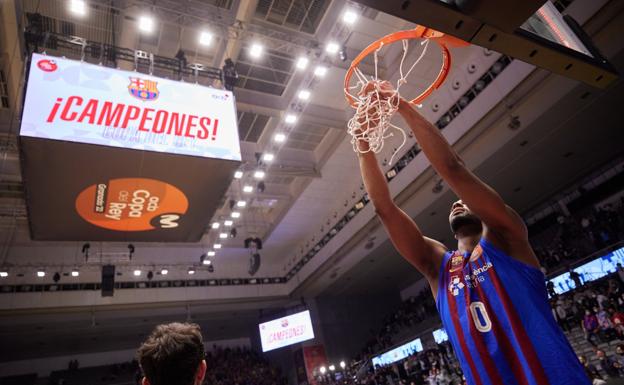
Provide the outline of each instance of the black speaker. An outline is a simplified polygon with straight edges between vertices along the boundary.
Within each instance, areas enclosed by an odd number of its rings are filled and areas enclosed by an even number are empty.
[[[103,265],[102,268],[101,291],[102,297],[108,297],[108,296],[112,297],[114,293],[115,273],[115,265]]]
[[[253,253],[250,257],[249,264],[249,268],[248,273],[252,276],[256,274],[260,266],[261,262],[261,257],[259,253]]]

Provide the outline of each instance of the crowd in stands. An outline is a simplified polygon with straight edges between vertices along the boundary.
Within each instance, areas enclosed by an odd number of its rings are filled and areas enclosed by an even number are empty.
[[[211,385],[285,385],[287,381],[278,369],[270,366],[268,362],[257,352],[245,348],[225,349],[214,347],[214,351],[206,353],[207,371],[204,384]]]
[[[424,320],[433,316],[437,316],[437,310],[430,289],[427,287],[416,296],[411,297],[402,303],[397,311],[385,317],[383,327],[376,333],[371,329],[373,335],[364,348],[363,355],[365,357],[378,352],[386,348],[394,346],[397,342],[393,338],[400,330],[420,324]]]
[[[319,377],[319,384],[324,385],[439,385],[464,385],[465,381],[460,367],[452,352],[452,348],[448,342],[443,342],[435,347],[419,352],[415,352],[404,359],[387,366],[371,368],[365,374],[356,378],[354,369],[347,368],[345,372],[328,373]]]
[[[570,216],[558,215],[554,235],[547,232],[547,237],[537,235],[531,238],[531,242],[543,268],[548,272],[554,271],[563,266],[567,266],[580,258],[584,257],[624,239],[624,205],[621,201],[618,205],[607,204],[599,208],[590,209]]]
[[[288,382],[278,369],[271,367],[267,361],[258,353],[246,348],[221,348],[213,345],[213,350],[206,353],[207,369],[206,375],[203,383],[207,385],[284,385]],[[136,360],[112,365],[106,367],[78,369],[79,365],[77,361],[71,361],[68,366],[68,370],[53,372],[49,379],[50,385],[75,385],[132,383],[140,385],[143,375]],[[89,382],[85,383],[86,378]]]
[[[624,267],[618,264],[618,271],[599,280],[579,285],[575,290],[553,297],[551,301],[553,315],[564,331],[570,332],[577,328],[582,330],[585,339],[593,348],[593,358],[582,354],[579,357],[594,384],[602,384],[605,378],[624,377],[624,344],[620,343],[624,338]],[[601,349],[599,345],[608,347],[608,351]],[[594,365],[590,361],[595,361],[599,365]]]

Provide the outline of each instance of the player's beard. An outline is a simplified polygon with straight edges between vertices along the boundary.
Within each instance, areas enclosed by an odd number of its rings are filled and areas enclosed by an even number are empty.
[[[482,230],[482,223],[480,219],[474,214],[465,212],[457,215],[451,218],[450,222],[450,226],[453,233],[457,235],[460,231],[465,234],[471,234],[480,233]]]

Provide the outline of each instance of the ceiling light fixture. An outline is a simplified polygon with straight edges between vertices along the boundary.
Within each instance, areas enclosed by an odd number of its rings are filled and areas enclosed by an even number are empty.
[[[245,185],[243,188],[243,192],[248,193],[254,192],[253,191],[253,187],[249,185]]]
[[[229,227],[233,225],[233,221],[231,220],[226,220],[225,222],[224,220],[224,225],[227,227]]]
[[[257,43],[255,43],[250,47],[249,54],[252,58],[259,58],[262,54],[263,50],[263,46]]]
[[[140,16],[138,22],[138,27],[141,32],[150,33],[153,31],[154,27],[154,21],[151,17],[147,16]]]
[[[211,44],[212,40],[213,37],[211,33],[206,31],[202,31],[200,34],[199,41],[200,44],[205,46],[209,46]]]
[[[311,96],[311,92],[308,90],[301,90],[298,94],[298,98],[301,100],[308,100],[310,97]]]
[[[236,171],[234,174],[234,178],[239,179],[241,179],[243,176],[243,172],[241,171]]]
[[[213,247],[215,249],[221,249],[222,247],[222,245],[217,243],[218,244],[214,244]]]
[[[231,213],[231,217],[234,218],[239,218],[241,216],[240,212],[237,212],[235,211]]]
[[[137,270],[139,269],[133,271],[134,276],[140,276],[141,274],[141,270]]]
[[[285,117],[285,122],[289,124],[292,124],[296,122],[297,120],[297,119],[296,115],[292,114],[287,114]]]
[[[274,137],[274,141],[280,143],[284,142],[286,138],[285,134],[281,133],[277,133]]]
[[[220,223],[218,222],[214,222],[212,225],[212,229],[218,229],[220,227]]]
[[[246,206],[247,202],[242,200],[240,201],[238,201],[236,205],[237,207],[241,207],[241,208]]]
[[[228,234],[226,233],[220,233],[219,236],[220,239],[224,239],[228,237]]]
[[[79,16],[84,16],[86,13],[86,6],[85,1],[81,0],[71,0],[70,3],[70,9],[71,13],[72,13]]]
[[[326,75],[327,71],[327,67],[322,66],[318,66],[315,68],[314,75],[318,77],[322,77]]]
[[[325,51],[330,54],[334,54],[338,52],[340,50],[340,46],[338,43],[334,42],[331,42],[327,44],[325,48]]]
[[[296,63],[296,68],[302,70],[303,70],[308,67],[309,60],[307,57],[301,56],[303,57],[299,57]]]
[[[354,24],[358,17],[358,15],[355,11],[351,10],[348,10],[343,13],[342,19],[344,23],[350,25]]]
[[[265,153],[263,156],[263,161],[268,162],[270,162],[274,160],[274,155],[271,153]]]
[[[263,179],[265,176],[265,172],[262,170],[258,170],[254,172],[254,178],[257,179]],[[277,138],[274,140],[278,141]]]

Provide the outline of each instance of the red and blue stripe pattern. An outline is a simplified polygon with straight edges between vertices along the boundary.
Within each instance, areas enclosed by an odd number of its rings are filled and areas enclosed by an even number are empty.
[[[436,305],[469,385],[590,385],[589,381],[576,355],[555,320],[548,302],[543,274],[538,270],[506,255],[483,238],[470,256],[455,252],[446,253],[441,267]]]

